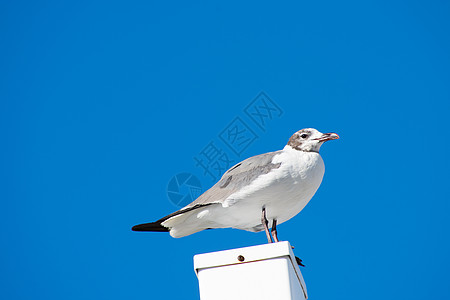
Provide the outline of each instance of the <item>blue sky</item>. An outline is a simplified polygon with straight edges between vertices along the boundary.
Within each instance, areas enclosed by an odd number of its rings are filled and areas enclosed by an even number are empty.
[[[283,148],[291,134],[305,126],[339,133],[342,139],[325,144],[321,150],[327,168],[322,186],[307,207],[295,218],[279,226],[279,238],[289,240],[306,265],[302,270],[311,299],[446,299],[450,291],[448,272],[450,266],[448,169],[449,161],[450,66],[449,3],[445,1],[295,1],[276,4],[268,1],[248,2],[172,2],[60,1],[3,1],[0,5],[0,193],[2,208],[0,212],[0,292],[5,299],[155,299],[167,296],[171,299],[198,299],[198,288],[192,261],[194,254],[265,243],[265,235],[229,229],[207,231],[176,240],[166,234],[130,232],[131,225],[152,221],[178,209],[167,197],[167,186],[171,178],[182,171],[195,175],[206,189],[214,183],[193,160],[211,140],[236,160]],[[227,148],[218,136],[238,116],[258,137],[238,156]],[[261,129],[245,113],[245,109],[262,90],[282,111]]]

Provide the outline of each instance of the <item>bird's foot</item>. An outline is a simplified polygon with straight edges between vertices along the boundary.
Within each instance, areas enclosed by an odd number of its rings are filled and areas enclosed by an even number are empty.
[[[304,267],[306,266],[303,264],[301,259],[296,256],[295,258],[298,265]]]

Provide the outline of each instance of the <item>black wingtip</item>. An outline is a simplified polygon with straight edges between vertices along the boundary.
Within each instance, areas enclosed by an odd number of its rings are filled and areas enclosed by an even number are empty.
[[[141,231],[160,232],[169,232],[169,229],[161,225],[161,223],[157,222],[151,222],[153,223],[148,223],[136,225],[132,227],[132,230],[135,231]]]
[[[214,203],[209,203],[205,204],[197,204],[193,206],[182,209],[175,212],[164,217],[159,220],[154,222],[136,225],[132,227],[133,232],[134,231],[140,231],[161,232],[168,232],[171,230],[170,229],[161,225],[163,222],[175,216],[203,207],[213,204]]]

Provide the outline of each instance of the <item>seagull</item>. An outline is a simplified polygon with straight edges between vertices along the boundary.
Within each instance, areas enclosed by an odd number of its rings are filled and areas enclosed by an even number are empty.
[[[299,213],[311,199],[321,184],[325,170],[324,163],[319,153],[322,143],[340,138],[336,133],[322,133],[312,128],[306,128],[298,131],[291,136],[286,146],[281,150],[251,157],[235,165],[225,172],[218,182],[194,201],[181,209],[154,222],[137,225],[132,227],[132,231],[169,232],[172,237],[179,238],[207,229],[222,228],[232,228],[255,232],[265,231],[269,243],[278,242],[276,226],[290,219]]]

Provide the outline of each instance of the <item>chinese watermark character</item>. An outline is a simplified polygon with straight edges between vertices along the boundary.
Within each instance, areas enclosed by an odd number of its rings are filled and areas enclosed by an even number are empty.
[[[219,135],[220,139],[237,155],[240,156],[258,137],[254,131],[245,123],[243,121],[240,117],[236,117]]]
[[[203,171],[203,175],[215,182],[233,165],[240,161],[241,156],[259,137],[257,133],[265,132],[267,128],[268,123],[276,118],[280,117],[283,113],[282,109],[264,92],[260,92],[255,99],[250,102],[241,113],[237,116],[218,134],[217,138],[212,140],[194,157],[195,165]],[[181,173],[171,178],[169,183],[167,192],[170,201],[178,207],[184,206],[195,200],[202,192],[202,187],[199,179],[190,173]]]
[[[280,107],[273,101],[263,92],[261,92],[244,110],[247,115],[264,131],[266,130],[266,126],[267,122],[275,118],[276,117],[280,117],[283,113]]]

